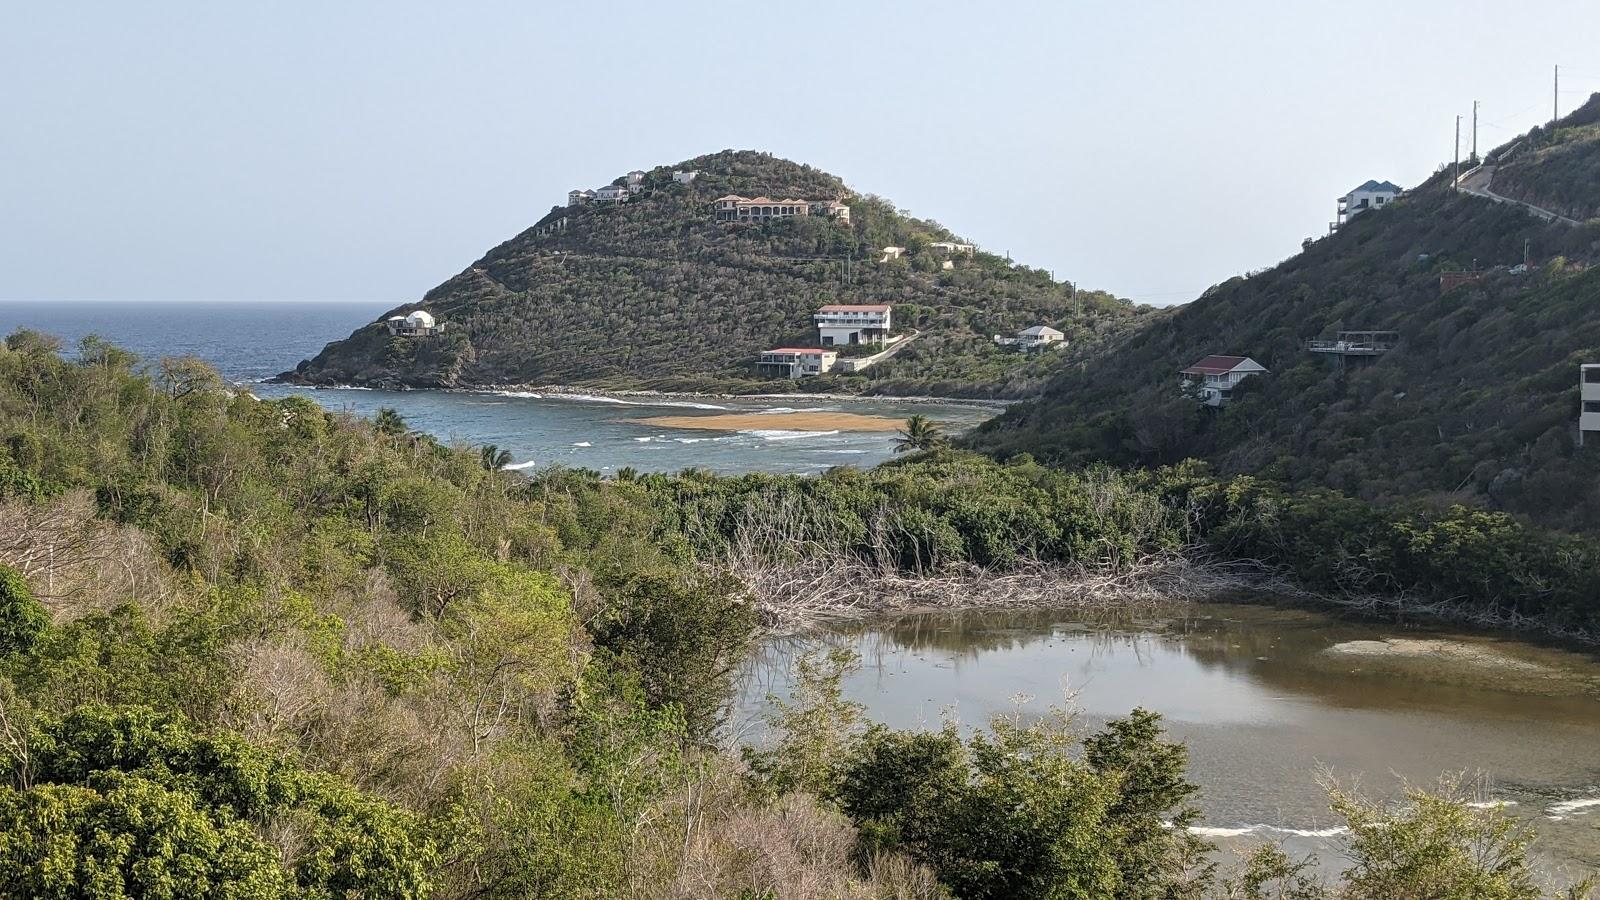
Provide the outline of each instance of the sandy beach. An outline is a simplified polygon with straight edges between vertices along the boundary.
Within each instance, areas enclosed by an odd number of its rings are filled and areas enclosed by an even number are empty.
[[[643,418],[632,421],[670,428],[723,431],[780,430],[825,432],[844,431],[873,432],[886,432],[898,430],[904,422],[900,419],[839,412],[796,412],[765,414],[672,415]]]

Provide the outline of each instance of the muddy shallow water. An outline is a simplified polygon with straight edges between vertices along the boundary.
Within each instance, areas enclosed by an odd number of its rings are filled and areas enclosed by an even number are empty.
[[[912,616],[769,644],[750,666],[735,721],[755,741],[766,694],[786,691],[791,660],[806,649],[841,643],[859,651],[863,666],[848,681],[848,693],[866,706],[869,717],[896,727],[935,727],[949,713],[970,726],[1010,708],[1020,694],[1028,709],[1043,709],[1069,691],[1087,729],[1140,705],[1163,714],[1170,732],[1190,746],[1192,780],[1202,787],[1203,832],[1228,847],[1255,838],[1283,841],[1292,852],[1316,851],[1330,867],[1338,864],[1338,826],[1315,779],[1325,770],[1380,797],[1395,794],[1402,779],[1431,784],[1442,772],[1482,773],[1488,801],[1501,802],[1538,829],[1537,855],[1545,871],[1600,869],[1600,662],[1588,655],[1503,638],[1345,621],[1310,612],[1253,606],[1207,605],[1144,621],[1085,621],[1050,613],[977,613]]]

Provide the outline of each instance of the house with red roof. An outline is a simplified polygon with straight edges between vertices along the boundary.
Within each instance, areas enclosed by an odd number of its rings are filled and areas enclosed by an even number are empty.
[[[1269,372],[1266,368],[1248,357],[1219,355],[1208,355],[1191,366],[1180,370],[1181,383],[1186,391],[1195,391],[1205,405],[1216,407],[1226,404],[1231,398],[1232,389],[1246,377]]]
[[[825,348],[777,348],[760,353],[756,367],[760,373],[767,376],[793,379],[824,374],[832,369],[837,360],[838,352]]]

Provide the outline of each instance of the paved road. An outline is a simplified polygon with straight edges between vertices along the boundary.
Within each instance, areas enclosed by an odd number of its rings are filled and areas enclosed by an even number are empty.
[[[1578,221],[1528,203],[1503,196],[1492,191],[1490,187],[1496,166],[1484,164],[1464,175],[1459,183],[1460,190],[1497,202],[1510,203],[1520,206],[1542,219],[1571,226],[1583,224]]]

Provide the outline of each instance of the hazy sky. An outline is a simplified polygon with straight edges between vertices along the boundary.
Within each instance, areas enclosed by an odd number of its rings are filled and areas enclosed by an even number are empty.
[[[754,148],[811,163],[999,252],[1089,286],[1154,303],[1182,302],[1230,275],[1276,263],[1327,226],[1337,196],[1369,177],[1413,185],[1450,156],[1454,118],[1479,98],[1483,150],[1550,116],[1552,64],[1562,64],[1564,112],[1600,88],[1600,2],[1212,0],[1208,2],[722,2],[545,4],[530,2],[17,2],[0,4],[0,298],[411,300],[545,214],[569,189],[722,148]]]

